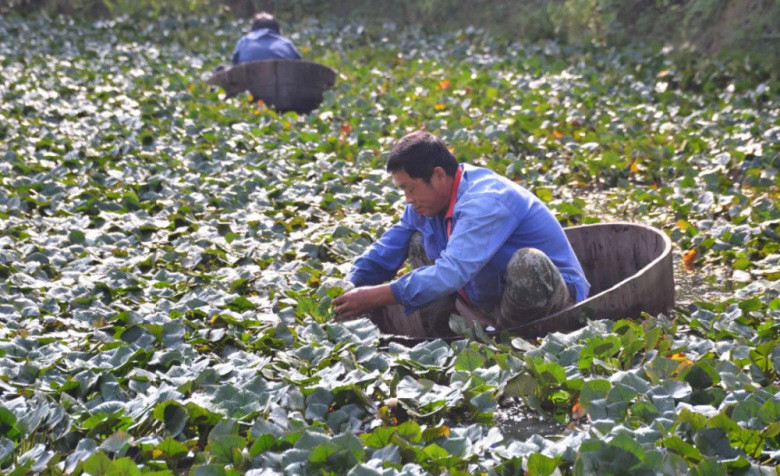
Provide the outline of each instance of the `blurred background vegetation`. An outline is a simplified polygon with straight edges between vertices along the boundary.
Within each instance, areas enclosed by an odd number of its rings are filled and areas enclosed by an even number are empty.
[[[225,15],[247,19],[255,11],[268,10],[284,21],[295,22],[311,18],[378,25],[387,21],[416,25],[431,31],[453,30],[473,26],[502,37],[531,42],[551,39],[579,46],[642,46],[671,49],[679,68],[688,70],[688,77],[717,73],[737,77],[751,84],[780,81],[780,0],[427,0],[0,0],[0,15],[71,15],[89,18],[129,15],[151,17],[195,15]]]

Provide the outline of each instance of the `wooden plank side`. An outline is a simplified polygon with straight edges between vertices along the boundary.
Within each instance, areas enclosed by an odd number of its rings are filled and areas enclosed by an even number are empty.
[[[322,101],[324,92],[335,84],[336,74],[333,70],[323,65],[305,61],[277,59],[244,63],[219,72],[208,79],[206,83],[218,86],[225,90],[227,98],[248,90],[253,97],[282,112],[290,110],[305,114],[316,108]]]

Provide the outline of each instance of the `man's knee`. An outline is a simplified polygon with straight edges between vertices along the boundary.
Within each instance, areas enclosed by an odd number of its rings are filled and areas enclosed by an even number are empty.
[[[552,262],[542,251],[531,248],[522,248],[515,252],[509,262],[505,276],[506,287],[505,292],[511,300],[519,304],[532,307],[538,306],[543,307],[547,304],[558,286],[565,285],[559,271]]]

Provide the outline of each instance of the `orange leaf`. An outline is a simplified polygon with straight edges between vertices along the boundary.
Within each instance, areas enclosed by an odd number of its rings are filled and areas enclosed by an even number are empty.
[[[657,78],[663,78],[671,74],[671,70],[665,70],[663,71],[662,71],[657,74]]]
[[[565,136],[564,135],[564,134],[556,129],[557,130],[553,130],[552,134],[554,138],[559,139]]]
[[[688,271],[693,271],[698,252],[695,248],[686,252],[683,256],[683,262],[684,268]]]
[[[694,365],[694,363],[690,360],[682,353],[676,353],[672,355],[671,354],[670,358],[676,361],[680,362],[680,363],[674,374],[679,374],[684,370]]]
[[[585,411],[583,407],[581,406],[579,398],[575,401],[575,402],[572,408],[572,418],[575,419],[580,419],[584,417],[585,415]]]
[[[351,125],[347,123],[345,123],[341,125],[341,133],[343,134],[347,134],[351,132],[352,132],[353,129]]]
[[[451,83],[449,80],[441,80],[439,83],[439,87],[443,90],[444,90],[448,89]]]

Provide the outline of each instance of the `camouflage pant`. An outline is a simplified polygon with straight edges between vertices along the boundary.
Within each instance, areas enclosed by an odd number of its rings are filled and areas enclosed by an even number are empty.
[[[408,316],[404,315],[402,306],[398,304],[378,309],[371,313],[373,318],[382,329],[388,332],[418,337],[433,336],[444,336],[452,333],[449,328],[449,318],[452,313],[458,313],[468,321],[500,329],[515,326],[556,312],[573,304],[574,299],[559,271],[548,257],[541,251],[530,248],[523,248],[514,253],[508,264],[505,279],[506,284],[500,304],[490,309],[481,309],[469,304],[456,293],[443,297]],[[432,260],[427,256],[422,246],[422,236],[420,232],[415,232],[411,239],[408,256],[411,265],[415,268],[434,264]]]

